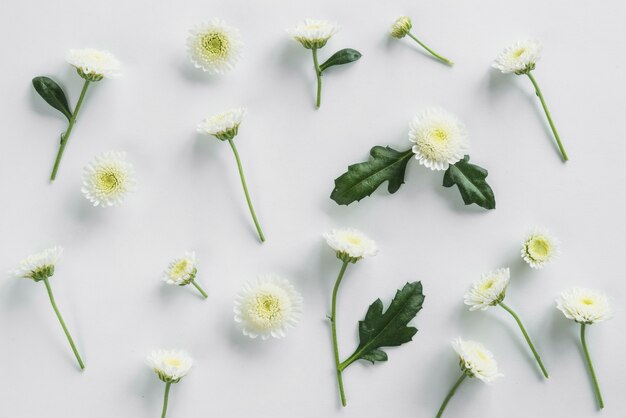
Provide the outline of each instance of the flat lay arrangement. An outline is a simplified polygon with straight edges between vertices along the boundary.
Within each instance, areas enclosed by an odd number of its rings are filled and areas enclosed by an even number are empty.
[[[44,62],[60,62],[48,72],[29,73],[33,124],[63,123],[50,168],[39,163],[50,157],[43,146],[20,150],[36,183],[23,183],[37,198],[5,218],[23,231],[11,255],[7,282],[44,283],[56,321],[40,318],[41,297],[32,289],[21,290],[25,308],[6,316],[27,334],[11,335],[5,357],[18,361],[16,352],[47,359],[51,371],[41,370],[42,385],[67,386],[67,393],[45,410],[49,417],[84,416],[57,407],[73,398],[88,403],[85,393],[106,380],[113,387],[112,402],[92,406],[95,416],[216,416],[242,416],[257,410],[259,416],[402,416],[469,417],[481,410],[485,417],[557,416],[548,398],[577,394],[567,416],[619,416],[621,399],[614,395],[626,384],[606,359],[618,329],[609,319],[619,320],[620,289],[613,286],[601,264],[622,250],[605,243],[623,236],[620,227],[603,233],[590,219],[572,223],[573,216],[604,213],[596,191],[578,164],[587,165],[579,132],[564,129],[562,140],[535,75],[540,70],[567,66],[554,36],[544,45],[531,29],[500,52],[441,34],[421,22],[436,18],[413,6],[402,15],[379,16],[369,24],[385,44],[386,75],[366,73],[376,47],[359,39],[354,22],[344,14],[318,11],[316,16],[288,21],[255,36],[242,18],[210,8],[185,19],[186,32],[170,28],[179,38],[133,57],[118,42],[84,42],[78,34],[64,48],[38,50]],[[9,387],[9,415],[18,418],[43,413],[17,397]],[[169,62],[158,83],[143,80],[138,61]],[[441,96],[401,87],[410,80],[440,87]],[[171,107],[172,118],[155,115],[148,126],[134,116]],[[473,82],[462,73],[469,66],[482,66],[485,79]],[[571,189],[589,210],[569,215]],[[454,101],[451,90],[476,95],[476,105]],[[501,102],[524,99],[519,113],[497,108]],[[487,107],[478,105],[486,85],[498,94]],[[544,89],[563,82],[547,71],[541,74]],[[126,96],[123,89],[140,82],[146,96]],[[511,41],[510,35],[492,31],[493,47]],[[251,89],[238,74],[259,74]],[[477,49],[469,63],[460,46]],[[595,152],[603,142],[596,137],[586,145]],[[374,97],[394,90],[398,101]],[[507,121],[484,125],[496,113]],[[518,83],[511,75],[527,76],[531,84]],[[555,99],[554,114],[569,103]],[[572,145],[570,160],[563,143]]]

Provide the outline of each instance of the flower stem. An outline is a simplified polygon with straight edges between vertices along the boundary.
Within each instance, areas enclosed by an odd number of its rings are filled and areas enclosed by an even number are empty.
[[[233,140],[229,139],[228,141],[233,151],[236,160],[241,181],[249,209],[258,233],[261,242],[265,242],[265,238],[261,228],[252,204],[249,194],[245,179],[241,162],[238,152]]]
[[[438,54],[434,51],[412,34],[408,32],[408,36],[410,37],[437,59],[450,66],[453,66],[454,63],[446,58]]]
[[[442,416],[445,409],[448,403],[453,396],[460,385],[467,376],[467,374],[463,373],[453,386],[448,393],[441,406],[436,416],[436,418],[440,418]]]
[[[165,418],[166,416],[168,404],[169,393],[171,385],[171,382],[166,382],[165,389],[163,405],[162,413],[161,418]]]
[[[86,79],[83,86],[75,109],[70,118],[68,127],[65,133],[63,135],[62,133],[59,149],[57,154],[52,172],[50,177],[50,181],[54,181],[59,167],[60,162],[64,152],[66,145],[71,133],[86,93],[90,83],[90,81]]]
[[[588,350],[585,336],[586,324],[582,323],[581,326],[580,336],[582,345],[586,360],[588,364],[591,375],[593,382],[595,392],[599,405],[600,409],[604,409],[604,402],[600,390],[598,381],[595,372]]]
[[[331,311],[331,325],[333,344],[335,362],[338,385],[339,388],[342,406],[346,406],[347,404],[343,385],[341,364],[339,358],[336,327],[336,300],[339,287],[349,263],[348,261],[344,261],[334,286],[332,294]]]
[[[513,316],[524,336],[545,378],[549,378],[548,373],[542,362],[542,361],[531,340],[522,323],[519,317],[512,309],[502,302],[498,302],[500,306]]]
[[[321,77],[322,73],[318,63],[317,48],[312,48],[312,52],[314,64],[314,69],[316,74],[317,80],[317,92],[316,107],[319,108],[321,104],[321,97],[322,81]]]
[[[548,121],[557,143],[559,149],[562,155],[563,161],[568,161],[568,157],[564,148],[562,144],[557,130],[554,124],[547,106],[539,86],[534,77],[531,73],[531,70],[525,73],[529,78],[535,88],[536,94],[539,98]]]
[[[66,336],[82,371],[85,367],[84,364],[76,348],[73,340],[68,330],[61,314],[56,304],[52,291],[48,278],[44,278],[43,280],[45,284],[52,306],[56,314]]]
[[[196,289],[200,292],[202,296],[206,299],[208,298],[208,296],[207,294],[195,280],[192,280],[191,282]]]

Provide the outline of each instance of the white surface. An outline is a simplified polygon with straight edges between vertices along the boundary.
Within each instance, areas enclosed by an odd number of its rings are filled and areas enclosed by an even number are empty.
[[[425,2],[265,2],[70,1],[4,2],[0,18],[3,46],[0,186],[3,193],[1,271],[9,270],[24,256],[56,243],[67,249],[52,281],[58,303],[86,361],[87,370],[80,374],[41,284],[6,278],[0,287],[0,356],[2,367],[0,415],[13,418],[154,417],[160,414],[163,386],[143,363],[151,348],[186,348],[197,360],[197,367],[171,391],[169,417],[432,417],[460,371],[449,341],[458,335],[480,341],[493,350],[506,377],[489,387],[474,380],[464,384],[449,405],[446,417],[591,417],[599,415],[579,346],[578,327],[555,310],[553,300],[560,291],[578,284],[604,290],[614,297],[615,319],[589,329],[589,342],[607,405],[602,417],[623,417],[626,384],[623,257],[626,240],[623,155],[624,6],[624,2],[541,1]],[[440,188],[441,176],[411,162],[404,186],[392,197],[382,188],[374,196],[349,207],[339,207],[328,198],[334,179],[351,163],[363,161],[373,144],[407,147],[407,123],[415,112],[436,103],[457,114],[469,127],[473,161],[488,168],[498,204],[494,212],[463,206],[456,190]],[[344,374],[349,407],[339,410],[326,313],[339,262],[321,240],[321,232],[336,226],[357,226],[379,242],[380,255],[351,267],[341,290],[338,321],[342,358],[357,345],[356,325],[370,303],[379,296],[386,302],[407,281],[422,279],[426,295],[425,307],[414,322],[420,330],[411,344],[388,350],[388,364],[354,364]],[[305,315],[299,327],[283,341],[255,341],[242,337],[232,321],[232,298],[244,281],[266,271],[290,277],[305,297]],[[54,186],[47,182],[64,120],[33,93],[30,78],[45,73],[62,83],[75,103],[82,81],[63,60],[69,47],[106,47],[124,63],[124,78],[98,83],[89,93]],[[246,43],[244,58],[231,74],[208,77],[189,64],[184,47],[187,28],[216,15],[239,27]],[[140,190],[121,208],[93,209],[79,192],[81,169],[97,152],[124,149],[136,168]],[[552,376],[543,382],[514,322],[504,311],[468,312],[461,302],[463,293],[478,274],[499,266],[511,266],[513,278],[506,301],[520,312]],[[330,18],[344,27],[321,52],[322,58],[345,46],[363,52],[360,62],[327,72],[321,111],[313,108],[315,83],[310,53],[286,36],[284,29],[307,17]],[[546,45],[536,73],[572,161],[562,165],[528,79],[498,75],[489,65],[504,45],[523,37],[539,37]],[[269,241],[259,246],[250,220],[230,149],[215,139],[197,137],[194,126],[202,117],[240,104],[249,108],[237,139],[253,199]],[[530,271],[517,255],[524,231],[535,225],[546,225],[563,240],[562,258],[542,271]],[[192,288],[167,287],[158,277],[170,259],[189,248],[198,251],[200,281],[211,295],[205,303]],[[428,58],[408,38],[398,42],[385,34],[398,15],[412,15],[416,35],[458,64],[451,69]]]

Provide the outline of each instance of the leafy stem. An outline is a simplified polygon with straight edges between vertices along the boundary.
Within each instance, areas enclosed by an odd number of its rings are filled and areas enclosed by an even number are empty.
[[[600,409],[604,409],[604,402],[600,390],[598,381],[595,372],[588,350],[585,336],[586,324],[582,322],[581,327],[580,336],[585,358],[587,362],[592,379],[597,400],[599,404]]]
[[[168,404],[169,393],[172,382],[166,382],[164,396],[163,406],[161,418],[165,418],[166,416]]]
[[[90,84],[90,80],[86,80],[82,88],[76,107],[69,120],[68,128],[65,133],[61,135],[61,139],[59,149],[57,154],[52,172],[50,177],[50,181],[54,181],[68,140],[72,131],[74,125],[76,121],[77,116],[81,107],[88,88]]]
[[[545,378],[549,378],[548,373],[542,362],[542,361],[531,340],[522,323],[518,315],[509,307],[501,301],[499,305],[509,313],[514,318],[523,334],[523,335],[533,354]]]
[[[467,376],[467,374],[463,373],[460,377],[455,383],[448,393],[441,406],[436,416],[436,418],[441,418],[446,407],[448,403],[453,396],[460,385]]]
[[[331,316],[330,318],[335,362],[338,385],[342,404],[345,407],[347,403],[344,391],[342,376],[342,371],[347,367],[340,363],[337,339],[336,324],[336,302],[338,290],[344,275],[350,261],[343,261],[341,269],[335,283],[332,294],[331,311]]]
[[[45,285],[53,308],[67,338],[75,356],[79,365],[82,371],[85,367],[84,364],[75,346],[74,342],[59,310],[56,304],[54,297],[48,278],[43,279]]]
[[[205,299],[209,298],[208,297],[207,293],[203,290],[201,286],[194,280],[191,281],[191,282],[194,287],[198,290]]]
[[[249,209],[252,217],[260,239],[263,243],[265,240],[265,238],[258,220],[250,198],[246,182],[244,175],[241,161],[236,147],[232,139],[227,139],[233,151],[236,160],[241,181]]]
[[[321,103],[321,97],[322,81],[321,77],[322,75],[322,71],[319,66],[317,52],[317,48],[311,48],[312,52],[314,65],[314,69],[316,74],[317,80],[317,90],[316,107],[319,108]]]
[[[408,35],[410,37],[437,59],[450,66],[452,66],[453,62],[444,57],[440,55],[430,48],[425,44],[419,40],[419,39],[409,32]]]
[[[559,149],[562,155],[563,161],[568,161],[568,157],[564,148],[562,144],[557,130],[554,124],[549,111],[546,103],[539,86],[533,75],[532,76],[531,71],[524,72],[528,77],[532,83],[535,89],[536,94],[539,98],[548,121],[557,143]]]

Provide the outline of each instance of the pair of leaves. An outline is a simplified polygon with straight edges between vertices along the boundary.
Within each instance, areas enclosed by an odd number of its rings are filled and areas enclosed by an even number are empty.
[[[350,48],[346,48],[338,51],[329,58],[323,63],[319,66],[320,72],[324,71],[328,68],[334,66],[342,65],[353,62],[361,58],[361,53],[355,50]]]
[[[373,365],[376,361],[387,361],[387,354],[380,349],[384,347],[399,346],[410,341],[417,332],[416,328],[407,325],[417,314],[422,308],[424,300],[421,281],[406,284],[402,289],[397,291],[387,310],[383,313],[383,302],[379,299],[370,305],[364,319],[359,322],[359,333],[360,343],[353,355],[346,362],[344,368],[358,359],[370,361]]]
[[[449,188],[456,184],[466,205],[474,203],[486,209],[495,209],[495,199],[493,191],[485,179],[488,175],[488,171],[480,166],[469,163],[469,156],[465,155],[463,159],[452,165],[445,172],[443,180],[443,186]]]
[[[365,162],[350,165],[347,171],[335,180],[335,187],[330,196],[332,200],[341,205],[347,205],[371,195],[383,182],[388,182],[388,192],[394,194],[404,182],[406,167],[413,154],[411,149],[403,152],[397,151],[389,147],[375,146],[370,151],[371,158]],[[485,180],[488,174],[487,170],[479,166],[469,163],[469,156],[466,155],[463,159],[448,168],[444,174],[443,187],[451,187],[456,184],[466,205],[474,203],[486,209],[495,209],[495,199],[492,189]]]
[[[72,113],[66,96],[62,88],[55,81],[48,77],[43,76],[40,76],[33,78],[32,83],[36,91],[48,104],[62,113],[69,121],[72,117]]]

